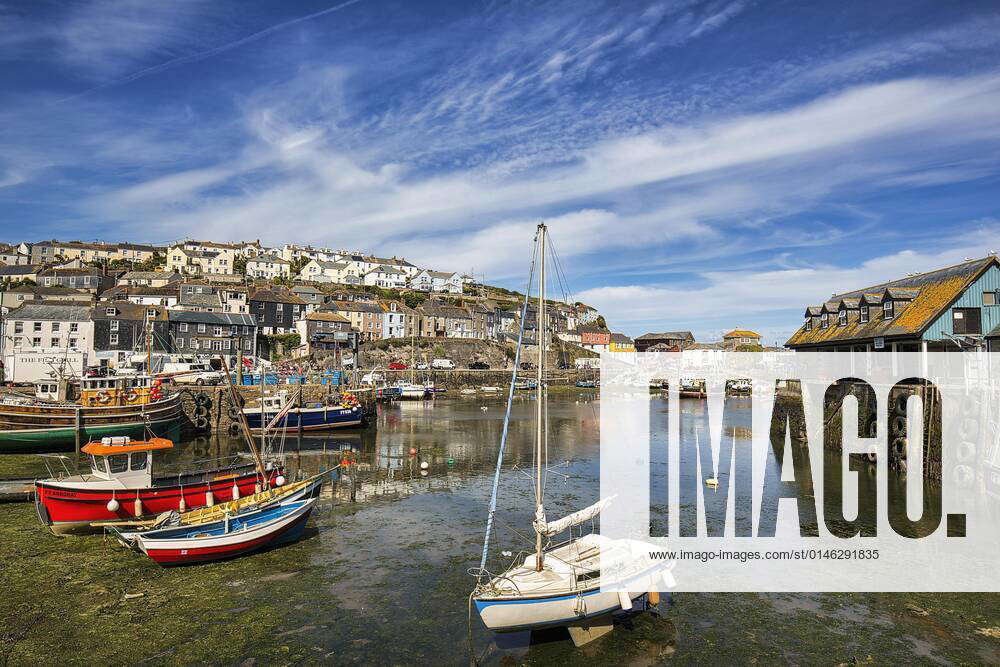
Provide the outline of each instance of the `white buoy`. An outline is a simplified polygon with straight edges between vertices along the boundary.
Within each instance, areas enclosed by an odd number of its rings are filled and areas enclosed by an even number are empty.
[[[706,478],[705,480],[705,484],[710,487],[717,487],[719,483],[718,479],[713,477],[714,478]]]
[[[234,483],[233,487],[232,488],[232,499],[235,500],[239,499],[240,495],[240,493],[238,485]]]
[[[422,470],[427,470],[429,467],[429,463],[425,461],[421,462],[420,466]]]
[[[187,509],[186,504],[185,497],[184,499],[183,493],[180,498],[178,510],[180,513],[184,513]]]
[[[284,485],[285,483],[285,478],[281,475],[279,475],[275,480],[275,485],[279,487]]]
[[[143,508],[141,499],[137,496],[134,503],[134,516],[138,517],[143,515]]]
[[[113,499],[109,500],[106,506],[108,511],[113,513],[118,511],[120,507],[119,502],[115,498],[111,498]]]
[[[214,506],[214,497],[212,491],[208,490],[206,493],[206,506],[210,507]]]
[[[427,470],[421,470],[421,476],[425,477],[429,474]]]
[[[481,409],[482,412],[486,412],[488,411],[488,407],[486,406],[482,406]]]

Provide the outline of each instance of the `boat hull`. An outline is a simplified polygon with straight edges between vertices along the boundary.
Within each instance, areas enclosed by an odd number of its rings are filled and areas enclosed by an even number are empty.
[[[99,529],[91,525],[96,522],[121,521],[150,518],[163,512],[179,510],[182,496],[187,510],[209,505],[209,491],[213,504],[234,500],[233,485],[238,486],[240,498],[253,493],[258,482],[256,473],[251,465],[234,471],[221,470],[206,472],[204,480],[180,485],[162,485],[141,489],[115,490],[105,489],[69,488],[51,482],[39,481],[35,484],[36,506],[40,520],[56,535],[62,535],[94,532]],[[109,511],[108,504],[113,498],[120,505],[116,511]],[[280,468],[269,472],[272,482],[280,473]],[[137,514],[136,498],[140,501]]]
[[[292,409],[274,425],[268,427],[269,432],[282,430],[289,431],[296,431],[301,427],[303,431],[326,430],[340,428],[349,428],[363,426],[365,419],[364,410],[360,407],[349,408],[333,407]],[[245,413],[248,425],[252,431],[259,432],[261,428],[261,414],[259,410],[247,409]],[[265,425],[270,423],[278,412],[264,412]]]
[[[622,609],[621,598],[617,592],[603,592],[598,588],[570,594],[513,598],[474,598],[474,603],[484,624],[493,632],[510,632],[541,629],[551,627],[572,625],[590,619],[616,612]],[[631,600],[641,597],[643,592],[628,593]]]
[[[211,538],[143,541],[140,537],[140,548],[149,557],[162,566],[174,566],[196,564],[234,558],[297,540],[301,537],[312,509],[311,501],[302,512],[297,512],[279,521],[263,530],[230,533]]]
[[[2,404],[0,408],[0,452],[28,453],[53,451],[73,448],[77,440],[76,408],[72,406],[22,405]],[[165,399],[142,406],[136,405],[101,407],[79,407],[80,419],[79,429],[80,443],[112,435],[145,436],[147,424],[156,435],[163,435],[178,423],[183,413],[179,396],[174,395]]]

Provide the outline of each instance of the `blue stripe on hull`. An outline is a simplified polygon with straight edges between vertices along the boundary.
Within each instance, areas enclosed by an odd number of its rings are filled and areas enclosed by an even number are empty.
[[[296,429],[301,425],[305,429],[347,427],[360,425],[362,417],[361,410],[338,408],[325,409],[308,409],[301,412],[294,410],[281,419],[273,428]],[[250,428],[256,430],[261,429],[260,413],[246,413],[247,422]],[[277,412],[265,413],[265,418],[268,423],[276,416]]]

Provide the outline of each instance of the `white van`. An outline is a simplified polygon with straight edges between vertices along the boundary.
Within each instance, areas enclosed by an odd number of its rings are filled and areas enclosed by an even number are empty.
[[[456,367],[453,361],[447,358],[439,358],[432,361],[431,367],[434,369],[443,369],[448,370],[453,369]]]

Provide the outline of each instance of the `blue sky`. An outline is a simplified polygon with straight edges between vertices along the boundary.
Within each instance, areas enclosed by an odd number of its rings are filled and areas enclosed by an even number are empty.
[[[63,238],[166,242],[186,237],[316,243],[399,255],[435,268],[468,271],[509,287],[522,284],[534,223],[547,220],[573,295],[602,309],[614,328],[631,334],[687,328],[707,340],[734,326],[755,328],[773,343],[797,328],[803,307],[840,291],[1000,250],[1000,11],[995,3],[578,2],[224,2],[220,0],[51,2],[0,2],[0,216],[3,241]]]

